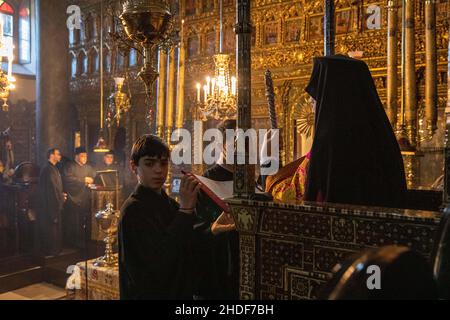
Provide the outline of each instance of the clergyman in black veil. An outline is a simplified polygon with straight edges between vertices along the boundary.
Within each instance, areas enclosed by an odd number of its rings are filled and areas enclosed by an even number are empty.
[[[290,189],[295,190],[294,196],[299,200],[390,207],[403,207],[406,190],[406,183],[402,156],[394,133],[379,97],[368,67],[365,62],[340,55],[315,58],[312,75],[306,91],[315,101],[315,125],[313,145],[310,152],[293,168],[289,166],[291,173],[280,170],[282,179],[273,178],[270,187],[278,192]]]

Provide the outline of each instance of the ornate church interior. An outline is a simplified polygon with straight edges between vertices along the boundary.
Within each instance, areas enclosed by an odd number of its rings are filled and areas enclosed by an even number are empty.
[[[450,0],[0,0],[0,300],[295,300],[450,299],[450,115],[449,56]],[[267,167],[278,169],[265,175]]]

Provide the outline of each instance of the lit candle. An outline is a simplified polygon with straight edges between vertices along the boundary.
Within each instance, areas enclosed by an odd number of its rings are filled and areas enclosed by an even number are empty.
[[[212,88],[211,92],[212,90],[212,95],[214,95],[215,90],[216,80],[217,79],[213,78],[211,84],[211,88]]]
[[[196,87],[197,89],[197,102],[200,102],[201,96],[200,96],[201,94],[201,90],[200,92],[201,87],[200,83],[197,83]]]
[[[208,75],[206,78],[206,80],[208,89],[208,93],[211,94],[210,87],[211,79]]]
[[[204,99],[205,103],[207,103],[208,91],[208,86],[206,85],[203,87],[204,91]]]
[[[236,77],[232,76],[234,77],[231,77],[231,90],[233,95],[236,95],[236,89],[237,89],[236,85],[237,81]]]

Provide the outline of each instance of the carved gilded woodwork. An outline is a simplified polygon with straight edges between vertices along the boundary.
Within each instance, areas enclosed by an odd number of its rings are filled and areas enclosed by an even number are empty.
[[[254,29],[252,39],[252,117],[255,124],[267,119],[268,124],[268,111],[262,95],[264,88],[263,74],[267,68],[272,71],[275,86],[281,87],[286,81],[293,80],[295,91],[302,92],[309,79],[313,58],[323,54],[323,34],[321,26],[323,14],[323,1],[301,0],[282,1],[282,0],[252,1],[251,21]],[[335,0],[337,25],[336,44],[336,53],[346,54],[350,51],[364,51],[363,59],[369,66],[382,102],[386,104],[387,84],[387,34],[388,2],[371,0],[365,1]],[[415,58],[417,82],[417,100],[419,115],[418,123],[422,123],[425,92],[425,6],[421,1],[415,0],[414,18],[415,22]],[[446,101],[447,44],[448,42],[447,1],[437,1],[437,9],[436,38],[438,69],[438,106],[443,107],[442,101]],[[186,61],[186,92],[195,90],[195,81],[202,78],[213,70],[212,58],[205,54],[205,48],[201,47],[199,55]],[[206,29],[205,25],[213,25],[218,21],[217,12],[186,17],[186,26],[195,30],[200,38]],[[366,24],[367,10],[370,5],[378,5],[381,13],[381,29],[369,30]],[[235,15],[234,6],[225,7],[225,21],[233,22]],[[283,125],[289,136],[293,136],[295,131],[294,125],[289,117],[285,117],[287,122]],[[398,10],[398,29],[401,34],[401,10]],[[290,107],[292,108],[299,102],[290,97]],[[442,147],[442,142],[433,138],[436,147]],[[398,36],[397,45],[400,52],[402,38]],[[420,137],[419,142],[425,146],[427,142]],[[398,88],[398,105],[400,105],[400,88]],[[440,175],[438,171],[429,175]],[[399,64],[398,73],[399,78],[401,69]],[[397,60],[400,64],[400,55]]]
[[[286,81],[293,80],[291,91],[298,95],[302,93],[309,79],[313,57],[323,55],[323,38],[321,24],[323,13],[323,0],[253,0],[251,9],[252,35],[252,122],[263,127],[268,117],[267,107],[264,98],[264,70],[271,69],[275,87],[281,88]],[[357,1],[347,0],[335,0],[336,18],[338,25],[336,37],[336,52],[346,54],[350,51],[360,50],[364,52],[363,59],[369,66],[382,101],[385,105],[387,90],[387,34],[388,2],[376,0]],[[180,7],[181,16],[184,20],[184,39],[186,47],[185,80],[185,108],[186,120],[192,120],[193,113],[186,112],[194,108],[195,83],[214,71],[212,51],[219,52],[219,37],[218,0],[213,1],[214,7],[203,6],[204,1],[183,0]],[[447,15],[448,7],[447,1],[438,1],[436,5],[437,18],[436,25],[436,40],[438,69],[438,114],[445,104],[447,88],[447,45],[449,40]],[[423,123],[425,90],[425,6],[423,1],[416,0],[415,12],[415,55],[417,86],[418,124]],[[98,107],[95,93],[98,89],[98,74],[79,75],[70,82],[73,101],[82,114],[90,114],[95,119],[95,111]],[[381,12],[381,30],[368,30],[366,24],[366,11],[369,5],[379,5]],[[71,45],[69,51],[76,57],[82,52],[90,53],[92,48],[99,49],[96,36]],[[235,0],[224,0],[224,31],[229,32],[235,25]],[[84,17],[90,17],[91,23],[98,23],[98,7],[90,1],[74,1],[81,5]],[[432,140],[419,138],[419,147],[434,148],[442,148],[443,142],[435,138],[442,135],[442,125],[438,124],[438,129]],[[285,117],[288,122],[283,125],[292,137],[295,133],[294,124]],[[295,97],[289,97],[289,108],[292,110],[298,102]],[[189,55],[189,42],[194,40],[195,55]],[[143,90],[137,82],[132,84],[132,92],[139,92]],[[186,15],[188,1],[194,5],[192,14]],[[129,68],[133,80],[139,65]],[[112,60],[116,52],[106,40]],[[281,96],[276,96],[277,106],[282,113]],[[231,69],[235,68],[235,54],[232,50]],[[401,32],[401,10],[399,10],[398,29]],[[92,92],[92,95],[79,95],[80,92]],[[401,39],[399,35],[397,45],[400,52]],[[400,105],[400,88],[398,88],[398,105]],[[141,109],[137,114],[145,114],[146,110]],[[438,171],[429,175],[439,175]],[[399,64],[398,73],[401,69]]]

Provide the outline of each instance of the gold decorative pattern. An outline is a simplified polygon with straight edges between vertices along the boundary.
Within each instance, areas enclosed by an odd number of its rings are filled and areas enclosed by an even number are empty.
[[[305,135],[307,137],[311,136],[314,125],[314,120],[315,120],[313,103],[309,95],[305,93],[305,94],[301,96],[300,100],[297,104],[293,110],[293,117],[297,122],[297,131],[301,134]]]
[[[291,94],[298,95],[302,93],[308,81],[311,71],[313,58],[323,54],[323,41],[320,31],[318,38],[311,38],[311,21],[323,17],[323,0],[318,0],[252,0],[251,19],[253,29],[252,40],[252,98],[252,121],[262,126],[268,117],[266,104],[259,93],[264,90],[263,72],[267,69],[272,70],[275,87],[282,87],[286,80],[293,80]],[[337,53],[359,50],[364,52],[363,60],[368,64],[381,99],[385,105],[387,98],[387,1],[373,0],[360,1],[346,0],[335,0],[336,13],[349,12],[349,32],[336,35],[336,47]],[[185,98],[186,120],[190,120],[188,110],[192,109],[195,95],[195,82],[214,71],[214,63],[208,47],[211,35],[215,33],[215,49],[218,49],[219,37],[218,0],[214,0],[214,10],[204,11],[201,6],[201,1],[195,1],[197,7],[192,15],[184,16],[185,1],[180,2],[182,17],[185,21],[184,34],[186,49],[189,37],[194,36],[198,39],[198,53],[193,58],[186,54],[185,73]],[[70,80],[71,102],[80,112],[80,121],[86,117],[91,125],[96,123],[99,86],[98,73],[79,74]],[[447,56],[449,35],[447,13],[449,8],[447,1],[437,1],[436,6],[437,17],[436,26],[436,40],[438,69],[438,112],[441,111],[447,100]],[[425,67],[425,7],[423,1],[416,0],[415,17],[416,27],[415,31],[416,67],[420,77]],[[136,92],[143,92],[143,86],[137,81],[131,83],[133,95],[133,126],[142,127],[135,122],[145,118],[147,101]],[[365,10],[373,3],[381,7],[381,30],[366,30],[364,23]],[[70,45],[68,52],[75,57],[79,57],[80,53],[89,53],[94,48],[98,50],[98,35]],[[224,26],[227,30],[234,27],[236,19],[236,12],[235,0],[224,2]],[[264,45],[264,30],[267,23],[276,23],[278,36],[276,44]],[[442,139],[435,139],[443,135],[443,125],[438,122],[438,129],[432,141],[420,141],[423,147],[443,148]],[[85,16],[98,17],[98,6],[89,1],[73,1],[80,5]],[[427,162],[428,158],[424,157],[420,166],[420,177],[426,176],[428,180],[433,180],[442,173],[436,169],[428,170]],[[287,41],[289,32],[293,23],[299,27],[299,41]],[[418,103],[425,98],[425,81],[418,78]],[[288,122],[282,125],[293,138],[296,130],[294,123]],[[105,46],[112,61],[117,54],[107,38]],[[140,67],[140,62],[136,67],[129,67],[130,79],[134,79]],[[299,101],[292,95],[289,99],[290,111],[294,110]],[[230,69],[235,68],[236,55],[232,52]],[[276,100],[277,108],[281,107],[281,97],[277,95]],[[397,48],[401,48],[401,37],[398,36]],[[87,55],[88,65],[95,55]],[[106,86],[112,85],[112,78]],[[345,17],[341,16],[340,20],[345,21]]]

